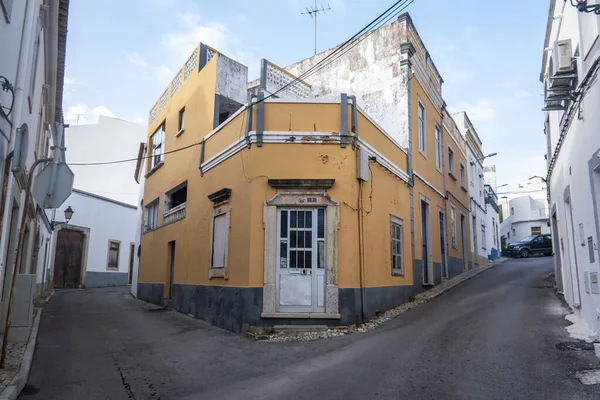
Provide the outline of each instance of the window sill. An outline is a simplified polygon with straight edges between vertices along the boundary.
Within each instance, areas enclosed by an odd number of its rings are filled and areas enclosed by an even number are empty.
[[[461,185],[461,189],[465,192],[468,192],[468,189],[464,186]]]
[[[147,173],[146,174],[144,177],[147,178],[151,175],[157,170],[164,165],[164,161],[162,161],[158,164]]]
[[[176,133],[175,137],[179,137],[184,131],[184,128],[182,128]]]
[[[109,272],[117,272],[120,270],[117,268],[107,268],[106,271]]]
[[[404,277],[405,275],[403,270],[394,270],[393,268],[392,272],[392,276],[399,276]]]
[[[456,245],[452,245],[451,248],[455,250],[457,250],[457,246]]]
[[[444,174],[443,170],[441,168],[437,167],[436,166],[436,170],[443,176]]]
[[[455,181],[457,181],[457,178],[452,171],[449,171],[448,174],[451,178],[452,179]]]
[[[296,319],[309,319],[307,318],[316,319],[341,319],[341,315],[338,313],[327,313],[305,312],[304,313],[298,312],[276,312],[274,313],[261,313],[261,318],[273,318]]]
[[[427,156],[425,152],[420,149],[418,151],[421,155],[422,156],[426,159],[427,159]]]
[[[227,268],[223,267],[219,268],[209,268],[208,275],[209,279],[215,279],[217,278],[228,279],[227,272]]]

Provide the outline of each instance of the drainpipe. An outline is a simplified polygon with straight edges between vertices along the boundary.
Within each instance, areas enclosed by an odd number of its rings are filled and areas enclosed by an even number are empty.
[[[2,231],[4,220],[4,213],[6,206],[7,193],[9,176],[10,168],[14,152],[12,151],[7,155],[4,166],[4,171],[2,179],[2,185],[0,203],[0,216],[3,218],[0,218],[0,232]]]
[[[360,284],[361,292],[361,316],[360,323],[364,323],[366,315],[365,305],[366,301],[366,281],[364,259],[364,230],[363,211],[362,190],[362,186],[363,182],[359,179],[358,180],[359,187],[358,192],[357,210],[358,222],[358,236],[359,241],[358,245],[359,257]]]
[[[23,106],[26,101],[25,87],[26,83],[26,74],[33,33],[33,27],[37,9],[32,1],[26,1],[25,16],[22,32],[17,69],[16,80],[14,86],[14,106],[12,112],[13,119],[10,137],[12,144],[10,151],[14,150],[14,139],[17,133],[17,129],[21,126],[21,119],[23,110]],[[8,178],[6,195],[3,202],[4,210],[2,217],[2,221],[7,221],[12,210],[12,207],[6,207],[4,203],[13,196],[13,189],[14,175],[9,173]],[[8,224],[2,224],[2,229],[0,232],[0,249],[6,249],[6,242],[10,233]],[[2,284],[4,288],[4,279],[6,275],[7,266],[3,264],[2,273]],[[4,263],[6,252],[2,250],[2,257],[0,260],[0,265]],[[26,204],[21,207],[21,214],[25,217]]]

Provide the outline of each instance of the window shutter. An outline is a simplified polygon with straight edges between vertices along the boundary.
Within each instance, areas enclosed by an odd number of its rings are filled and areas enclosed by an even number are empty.
[[[222,214],[214,218],[213,223],[213,241],[212,264],[212,268],[220,268],[224,267],[225,259],[225,251],[226,223],[226,214]]]

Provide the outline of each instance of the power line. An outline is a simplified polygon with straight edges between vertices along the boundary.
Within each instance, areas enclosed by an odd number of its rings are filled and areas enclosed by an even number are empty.
[[[249,104],[245,106],[245,110],[249,109],[255,104],[263,102],[305,78],[310,76],[335,61],[368,37],[379,28],[384,25],[414,2],[416,0],[398,0],[391,6],[358,32],[339,46],[333,51],[306,71],[274,92],[261,99]],[[137,161],[138,157],[129,159],[103,162],[79,163],[68,163],[69,165],[78,166],[91,166],[116,164]],[[201,141],[187,146],[166,152],[143,157],[142,159],[148,159],[160,155],[165,155],[175,153],[201,144]],[[344,49],[348,44],[351,44],[350,48]],[[352,43],[356,38],[360,38],[353,43]],[[368,31],[363,37],[359,37]],[[331,58],[337,55],[337,57]]]
[[[197,146],[201,144],[201,142],[197,142],[187,146],[169,151],[164,152],[162,153],[158,153],[140,158],[134,158],[121,160],[101,162],[81,163],[67,163],[68,165],[75,166],[92,166],[116,164],[129,162],[138,161],[138,159],[147,159],[152,158],[157,156],[166,155],[178,152]]]

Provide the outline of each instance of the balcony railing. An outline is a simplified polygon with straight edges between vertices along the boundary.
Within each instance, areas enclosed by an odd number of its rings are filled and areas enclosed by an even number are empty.
[[[169,224],[185,218],[186,214],[186,203],[183,203],[166,211],[163,215],[163,225]]]

